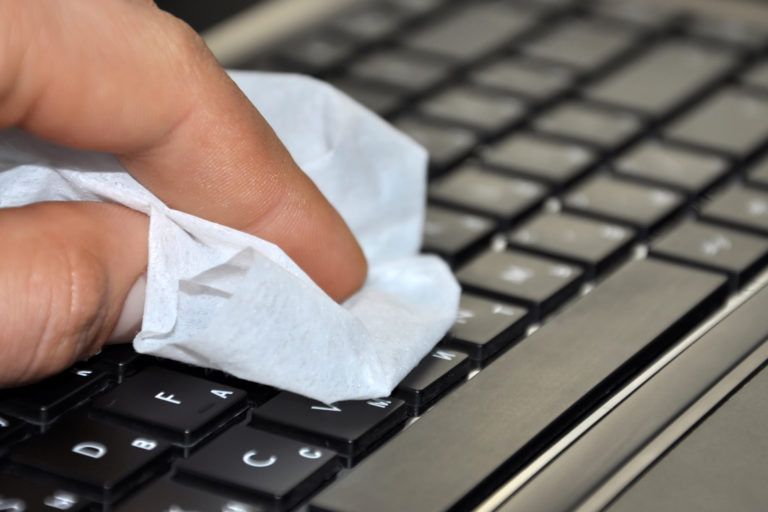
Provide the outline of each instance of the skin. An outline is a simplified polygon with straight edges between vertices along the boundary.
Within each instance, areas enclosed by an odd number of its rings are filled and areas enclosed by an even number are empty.
[[[135,178],[172,207],[255,234],[282,247],[331,297],[341,302],[362,286],[367,270],[363,253],[342,219],[292,159],[267,123],[225,74],[198,36],[183,22],[157,9],[150,0],[0,0],[0,128],[16,127],[59,144],[81,149],[114,153]],[[0,386],[13,386],[44,378],[99,350],[114,330],[129,290],[146,269],[147,217],[114,204],[57,202],[0,210]]]

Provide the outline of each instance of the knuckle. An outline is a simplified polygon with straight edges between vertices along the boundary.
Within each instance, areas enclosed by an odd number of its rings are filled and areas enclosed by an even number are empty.
[[[173,53],[180,56],[184,59],[190,59],[194,61],[198,59],[207,53],[207,48],[201,37],[198,35],[192,27],[182,20],[171,15],[163,11],[158,10],[162,19],[161,24],[161,28],[167,40],[169,47]]]

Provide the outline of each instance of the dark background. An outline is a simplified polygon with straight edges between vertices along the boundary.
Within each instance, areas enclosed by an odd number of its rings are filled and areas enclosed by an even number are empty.
[[[199,32],[250,6],[259,2],[261,0],[155,0],[158,6],[184,20]]]

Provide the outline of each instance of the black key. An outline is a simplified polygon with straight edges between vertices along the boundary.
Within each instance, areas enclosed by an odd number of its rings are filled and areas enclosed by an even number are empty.
[[[597,20],[583,19],[581,20],[569,20],[555,27],[542,35],[523,45],[522,50],[525,54],[534,57],[562,63],[584,70],[590,71],[602,66],[628,49],[635,42],[638,32],[630,27],[613,24]]]
[[[735,185],[718,194],[702,207],[702,216],[715,222],[755,232],[764,235],[768,235],[768,193],[758,190],[750,189],[739,185]]]
[[[430,165],[440,169],[445,168],[468,154],[477,143],[477,136],[472,132],[463,128],[437,125],[412,117],[398,119],[395,125],[427,149],[429,153]]]
[[[763,61],[756,65],[743,75],[742,81],[748,85],[754,87],[761,89],[768,89],[768,62]]]
[[[114,379],[119,383],[126,377],[136,372],[145,360],[141,355],[136,352],[130,344],[118,344],[105,346],[99,355],[95,357],[92,361],[95,365],[111,374]]]
[[[526,134],[516,134],[501,140],[485,149],[481,154],[483,161],[500,169],[538,179],[556,186],[564,186],[583,174],[593,165],[595,156],[593,152],[583,146],[574,143],[562,142]]]
[[[530,318],[526,309],[503,302],[495,301],[463,292],[460,301],[460,305],[456,321],[448,334],[447,345],[456,347],[469,353],[471,359],[478,361],[486,361],[503,349],[523,336],[530,322]]]
[[[617,386],[638,370],[637,363],[665,349],[721,300],[725,277],[660,261],[641,260],[622,268],[558,316],[557,320],[543,326],[436,405],[428,413],[313,500],[314,510],[327,511],[349,510],[418,512],[471,509],[492,490],[480,484],[505,481],[536,452],[598,403]],[[654,314],[637,314],[650,308]]]
[[[532,181],[502,175],[487,171],[474,164],[468,164],[432,183],[429,188],[430,200],[466,209],[480,214],[492,216],[500,220],[508,222],[533,210],[542,202],[546,195],[546,188],[542,185]]]
[[[742,90],[730,88],[720,91],[670,126],[665,134],[672,139],[729,153],[744,158],[765,143],[768,136],[768,102],[761,97]]]
[[[460,382],[464,381],[470,370],[470,360],[467,355],[459,351],[439,346],[422,360],[399,384],[395,395],[404,400],[412,410],[415,415],[420,415],[434,402],[441,396]]]
[[[357,49],[358,43],[348,38],[329,32],[313,33],[279,46],[277,50],[276,57],[292,68],[313,74],[319,74],[339,66],[351,56]]]
[[[14,416],[35,424],[45,424],[51,422],[67,411],[85,401],[99,391],[105,388],[107,384],[106,374],[89,365],[80,364],[54,376],[37,383],[19,388],[4,390],[0,391],[0,413]]]
[[[684,198],[679,194],[666,189],[638,184],[606,176],[598,176],[582,184],[564,197],[563,204],[567,209],[610,221],[628,224],[638,229],[642,236],[651,232],[677,212],[684,203]]]
[[[424,231],[423,251],[438,254],[451,264],[460,261],[467,255],[488,241],[495,228],[495,222],[489,219],[466,213],[430,205],[427,209]]]
[[[593,99],[659,115],[666,113],[726,71],[732,63],[732,54],[724,49],[704,47],[682,41],[671,41],[656,46],[639,58],[630,62],[588,88],[587,95]]]
[[[377,5],[368,5],[340,15],[331,23],[332,27],[362,41],[369,42],[385,37],[395,31],[407,18],[407,12],[382,3]]]
[[[418,107],[421,113],[426,116],[452,123],[462,125],[486,134],[490,134],[500,131],[519,120],[526,110],[522,101],[509,96],[485,92],[478,89],[465,86],[458,86],[447,90],[422,102]]]
[[[702,37],[748,49],[757,49],[763,46],[768,39],[768,31],[763,27],[739,21],[731,17],[727,17],[715,18],[711,17],[697,16],[692,20],[688,30],[691,34]]]
[[[411,94],[417,94],[432,88],[445,79],[450,69],[448,65],[438,59],[428,58],[401,50],[387,50],[369,54],[358,60],[349,68],[351,76],[356,78],[390,86]]]
[[[689,195],[700,195],[725,175],[727,168],[727,161],[717,156],[693,151],[656,141],[647,141],[630,149],[614,162],[615,169],[618,174],[652,182],[677,189]]]
[[[464,289],[477,293],[486,294],[505,300],[521,303],[530,308],[534,317],[542,316],[550,312],[578,291],[582,281],[582,271],[578,267],[547,258],[530,256],[518,251],[486,251],[471,260],[458,271],[456,275]]]
[[[377,86],[363,83],[350,79],[340,79],[331,82],[337,87],[350,96],[373,111],[382,116],[387,116],[399,108],[403,101],[403,94],[391,88]]]
[[[734,286],[739,286],[757,273],[768,261],[768,241],[762,238],[742,233],[719,226],[693,222],[686,222],[655,240],[651,247],[652,253],[662,257],[728,273]]]
[[[382,441],[407,419],[407,410],[403,401],[395,398],[383,398],[364,401],[346,401],[328,405],[291,393],[284,392],[253,411],[254,426],[278,429],[281,433],[329,447],[353,462]]]
[[[15,436],[23,426],[23,422],[12,417],[0,415],[0,447],[7,441],[14,438]]]
[[[548,99],[564,91],[571,85],[573,78],[573,72],[567,67],[551,63],[541,62],[519,58],[505,58],[479,68],[470,75],[470,79],[475,83],[481,86],[524,96],[536,100],[543,100]]]
[[[764,188],[768,188],[768,155],[765,155],[756,162],[750,165],[747,175],[747,181],[751,184]]]
[[[511,39],[520,34],[529,27],[534,19],[528,11],[514,8],[502,2],[491,2],[487,3],[476,3],[454,12],[404,37],[404,44],[415,49],[469,62],[502,46]]]
[[[211,383],[222,384],[227,387],[245,391],[248,396],[250,405],[259,405],[276,396],[279,391],[273,387],[237,378],[225,372],[216,370],[205,369],[200,376]]]
[[[625,112],[596,106],[580,102],[562,104],[540,116],[533,125],[538,129],[545,132],[574,139],[589,144],[593,144],[604,149],[613,149],[625,143],[631,138],[637,135],[642,125],[640,119],[635,115]]]
[[[124,383],[94,401],[93,406],[97,411],[114,415],[140,427],[148,429],[179,444],[190,445],[195,443],[215,429],[242,412],[246,407],[246,395],[244,391],[157,367],[153,367],[145,370],[129,379]]]
[[[274,501],[287,509],[302,500],[335,474],[340,468],[336,454],[332,451],[292,440],[243,426],[239,426],[229,430],[204,447],[187,460],[180,461],[176,467],[182,477],[206,481],[214,485],[227,487],[236,492],[248,493]]]
[[[9,457],[12,462],[32,468],[41,474],[50,475],[67,482],[71,487],[90,499],[101,502],[111,502],[118,499],[150,473],[161,470],[167,461],[170,448],[168,444],[153,438],[142,436],[124,428],[99,422],[82,416],[68,417],[57,423],[48,431],[13,448]]]
[[[0,511],[17,512],[53,512],[58,511],[79,512],[90,510],[91,503],[76,494],[53,485],[36,482],[8,474],[0,474]]]
[[[510,233],[509,240],[511,244],[527,250],[577,263],[587,268],[590,276],[601,273],[626,254],[634,239],[634,232],[629,228],[609,223],[587,219],[573,215],[558,213],[545,213],[535,217]]]
[[[258,505],[248,504],[241,501],[224,497],[193,487],[178,484],[166,479],[151,484],[114,508],[114,512],[257,512],[261,512],[265,509]]]

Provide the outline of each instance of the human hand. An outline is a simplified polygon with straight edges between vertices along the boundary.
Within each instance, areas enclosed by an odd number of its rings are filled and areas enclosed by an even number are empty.
[[[0,0],[0,129],[14,126],[53,142],[75,148],[114,153],[135,178],[171,207],[252,233],[282,247],[333,299],[342,300],[358,290],[366,276],[366,264],[362,251],[342,219],[292,159],[269,126],[219,66],[198,36],[184,23],[157,9],[151,0]],[[99,350],[114,331],[130,289],[146,268],[148,218],[139,213],[115,204],[60,202],[0,209],[0,386],[16,385],[50,375]]]

